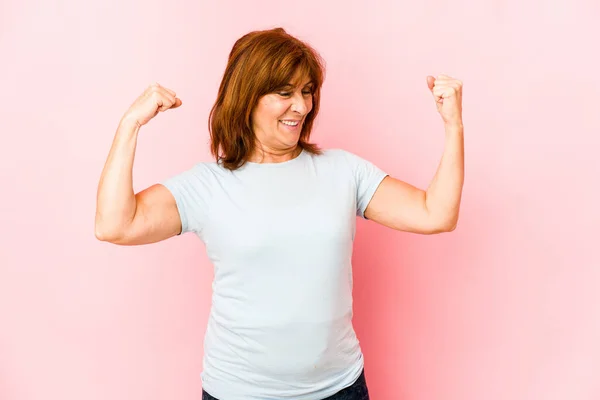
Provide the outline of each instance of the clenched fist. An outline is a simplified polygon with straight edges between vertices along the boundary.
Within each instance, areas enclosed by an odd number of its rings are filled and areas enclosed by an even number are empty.
[[[438,75],[437,78],[431,76],[427,76],[427,84],[434,97],[436,103],[437,109],[446,125],[462,125],[462,82],[447,75]]]
[[[161,111],[165,111],[169,109],[176,108],[182,105],[182,101],[177,97],[175,92],[156,83],[154,83],[147,88],[134,102],[127,111],[123,117],[123,119],[137,123],[140,127],[147,123]]]

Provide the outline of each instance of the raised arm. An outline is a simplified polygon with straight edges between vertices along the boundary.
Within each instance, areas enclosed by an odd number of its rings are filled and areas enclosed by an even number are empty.
[[[462,82],[441,74],[437,79],[428,76],[427,82],[436,102],[436,106],[444,121],[446,144],[439,167],[427,190],[422,190],[398,179],[386,177],[379,186],[365,212],[366,217],[385,226],[398,230],[424,234],[434,234],[454,230],[458,222],[464,177],[464,132],[462,120]]]
[[[122,245],[136,245],[157,242],[178,234],[181,230],[181,222],[174,197],[164,186],[156,184],[134,195],[132,173],[138,135],[140,128],[151,120],[159,112],[178,107],[182,104],[174,92],[157,84],[153,84],[145,90],[124,115],[119,124],[98,185],[95,221],[95,236],[100,240]]]

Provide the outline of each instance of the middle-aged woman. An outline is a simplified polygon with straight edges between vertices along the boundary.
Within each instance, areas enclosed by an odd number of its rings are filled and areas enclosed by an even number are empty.
[[[362,352],[352,324],[352,275],[351,260],[357,215],[393,229],[422,234],[430,234],[453,231],[457,223],[464,176],[463,126],[461,105],[462,83],[448,76],[426,77],[445,128],[445,147],[439,168],[426,191],[389,176],[369,161],[342,149],[323,150],[308,140],[318,111],[324,74],[323,62],[315,50],[280,28],[249,33],[237,40],[231,52],[210,118],[211,147],[216,161],[200,163],[136,194],[132,184],[133,163],[139,129],[159,113],[183,104],[173,91],[155,83],[145,90],[122,117],[99,182],[96,216],[96,235],[98,239],[121,245],[141,245],[160,241],[187,232],[193,232],[203,241],[215,271],[211,311],[204,341],[203,400],[240,400],[293,399],[302,400],[368,400]]]

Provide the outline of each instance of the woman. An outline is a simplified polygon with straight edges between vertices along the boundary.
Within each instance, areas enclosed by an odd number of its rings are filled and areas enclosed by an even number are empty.
[[[132,169],[138,131],[159,112],[179,107],[182,103],[173,91],[154,83],[132,105],[121,120],[99,183],[96,216],[96,236],[101,240],[123,245],[154,243],[186,232],[193,232],[203,240],[215,270],[211,313],[206,331],[202,399],[238,400],[261,399],[369,399],[360,347],[352,325],[352,291],[351,256],[357,215],[397,230],[426,234],[452,231],[457,224],[463,180],[463,134],[461,110],[461,82],[446,76],[426,78],[445,124],[446,146],[439,169],[426,192],[389,176],[371,163],[344,150],[322,150],[308,141],[318,110],[324,71],[320,56],[309,46],[279,29],[252,32],[239,39],[232,49],[216,101],[210,116],[211,149],[216,162],[201,162],[186,171],[135,194],[132,188]]]

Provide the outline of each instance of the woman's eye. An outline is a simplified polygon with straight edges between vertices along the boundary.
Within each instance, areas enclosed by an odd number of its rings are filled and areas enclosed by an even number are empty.
[[[292,93],[290,92],[277,92],[277,94],[283,97],[288,97],[292,95]],[[302,93],[304,96],[312,95],[312,90],[306,90],[302,91]]]

